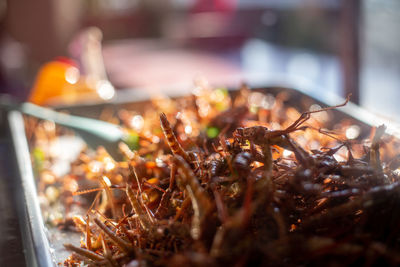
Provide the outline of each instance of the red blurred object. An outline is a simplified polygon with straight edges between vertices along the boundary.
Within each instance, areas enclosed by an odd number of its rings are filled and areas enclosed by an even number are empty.
[[[237,30],[233,25],[234,18],[238,8],[237,0],[198,0],[189,11],[189,16],[186,30],[188,34],[189,43],[193,46],[199,47],[203,49],[225,49],[233,47],[239,47],[246,38],[246,33]]]
[[[209,12],[219,12],[223,13],[228,14],[234,13],[237,8],[237,0],[198,0],[194,5],[192,8],[190,12],[192,13]]]

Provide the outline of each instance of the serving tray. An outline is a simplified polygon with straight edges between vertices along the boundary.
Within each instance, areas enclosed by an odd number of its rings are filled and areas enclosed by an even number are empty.
[[[55,266],[64,260],[69,253],[63,248],[62,244],[71,242],[77,244],[80,236],[63,232],[45,225],[39,205],[26,135],[25,136],[23,116],[18,112],[12,110],[7,117],[16,157],[16,161],[21,187],[19,198],[23,202],[23,206],[18,215],[19,224],[22,225],[22,229],[25,252],[28,266]],[[94,103],[82,105],[57,107],[57,109],[65,111],[71,114],[97,118],[105,108],[115,112],[122,108],[140,112],[150,105],[149,96],[141,91],[121,91],[114,101],[107,103]],[[372,127],[384,124],[388,127],[386,132],[400,139],[400,126],[393,122],[387,121],[349,102],[345,107],[331,111],[334,119],[326,127],[332,126],[343,119],[348,119],[360,127],[360,139],[368,137]],[[318,104],[322,106],[329,106],[344,102],[342,98],[321,93],[312,97],[303,90],[290,88],[285,86],[269,86],[252,89],[267,94],[276,95],[280,93],[287,93],[287,99],[286,104],[302,111],[308,110],[311,104]],[[171,96],[177,98],[185,95],[181,93],[176,93]],[[237,91],[233,90],[229,92],[234,95]]]

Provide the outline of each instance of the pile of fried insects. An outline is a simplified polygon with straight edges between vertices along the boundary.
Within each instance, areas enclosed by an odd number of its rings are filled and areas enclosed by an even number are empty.
[[[85,148],[72,164],[70,173],[59,178],[50,172],[51,156],[39,149],[45,138],[57,138],[57,128],[46,126],[46,122],[36,122],[31,138],[36,146],[35,166],[40,165],[39,191],[48,196],[54,194],[65,208],[63,218],[56,223],[66,231],[79,231],[83,234],[80,243],[63,245],[73,254],[63,262],[65,266],[215,266],[279,266],[358,265],[400,265],[400,160],[398,140],[386,134],[384,126],[377,127],[364,139],[357,138],[361,130],[348,119],[335,123],[330,130],[324,128],[327,121],[335,121],[333,114],[349,101],[325,108],[313,104],[310,109],[300,111],[286,105],[288,97],[286,92],[275,95],[253,91],[244,85],[232,97],[225,89],[214,89],[204,85],[198,85],[191,96],[178,99],[156,98],[151,101],[151,107],[140,113],[122,109],[116,116],[102,115],[104,119],[121,124],[128,137],[119,147],[125,159],[118,163],[101,147],[94,151]],[[83,214],[75,214],[73,206],[83,207]]]

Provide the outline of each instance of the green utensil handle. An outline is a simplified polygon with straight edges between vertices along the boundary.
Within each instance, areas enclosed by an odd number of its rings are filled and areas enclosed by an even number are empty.
[[[54,121],[56,124],[70,128],[78,132],[79,134],[86,133],[97,136],[105,140],[111,142],[116,142],[121,140],[123,136],[121,129],[116,125],[102,121],[93,119],[70,115],[59,112],[54,111],[50,109],[41,107],[31,103],[22,103],[19,110],[25,114],[33,116],[41,119]]]

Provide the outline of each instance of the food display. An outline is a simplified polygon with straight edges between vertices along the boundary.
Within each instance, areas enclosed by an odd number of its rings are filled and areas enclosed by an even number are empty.
[[[121,125],[127,135],[126,141],[118,146],[125,160],[116,162],[101,146],[94,151],[84,147],[65,174],[57,174],[52,167],[59,153],[69,151],[55,151],[51,148],[53,141],[72,133],[47,122],[27,118],[26,124],[44,217],[48,227],[65,233],[80,232],[80,238],[74,244],[60,240],[71,255],[62,263],[67,266],[246,266],[395,265],[400,264],[400,212],[400,141],[386,133],[384,124],[366,133],[352,119],[335,117],[336,111],[347,104],[349,98],[335,106],[323,107],[311,102],[295,107],[289,104],[287,91],[272,95],[267,91],[254,91],[244,85],[233,94],[224,89],[214,89],[206,85],[198,85],[190,96],[176,99],[154,98],[145,109],[138,111],[122,109],[115,114],[104,111],[100,118]]]

